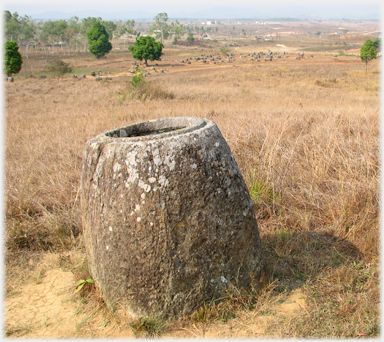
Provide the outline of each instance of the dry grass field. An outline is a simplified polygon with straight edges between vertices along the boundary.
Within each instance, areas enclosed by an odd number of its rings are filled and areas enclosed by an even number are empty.
[[[290,57],[260,62],[239,57],[255,51],[279,50],[274,46],[258,48],[245,46],[232,48],[236,58],[235,62],[218,64],[193,60],[190,65],[175,61],[203,54],[219,54],[219,49],[184,47],[165,49],[165,57],[145,79],[146,84],[134,89],[130,83],[133,58],[128,52],[113,52],[105,59],[95,60],[91,55],[61,58],[73,66],[77,76],[85,72],[86,78],[73,78],[69,75],[59,80],[43,72],[46,59],[34,57],[24,61],[23,70],[13,83],[5,83],[5,215],[5,335],[11,337],[111,337],[160,336],[166,338],[200,337],[221,338],[236,337],[293,338],[346,337],[379,337],[379,92],[380,61],[369,62],[367,74],[361,60],[352,56],[341,56],[313,51],[314,58],[295,59],[299,50],[289,50]],[[141,121],[169,116],[194,116],[214,120],[228,143],[243,174],[254,202],[262,241],[271,275],[270,284],[262,293],[229,294],[221,303],[209,303],[191,316],[170,322],[157,317],[130,318],[122,309],[107,310],[95,286],[87,283],[81,291],[74,293],[78,281],[89,277],[82,238],[79,189],[83,151],[86,141],[102,132]],[[90,71],[104,72],[102,81],[94,81]],[[32,71],[36,75],[48,75],[46,79],[27,77]],[[160,68],[169,69],[161,74]]]

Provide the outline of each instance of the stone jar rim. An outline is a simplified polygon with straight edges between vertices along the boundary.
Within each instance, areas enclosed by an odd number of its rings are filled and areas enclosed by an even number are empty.
[[[96,137],[106,142],[134,142],[163,139],[189,133],[200,129],[206,126],[215,125],[211,120],[194,117],[168,117],[166,118],[161,118],[137,123],[115,129],[100,134]]]

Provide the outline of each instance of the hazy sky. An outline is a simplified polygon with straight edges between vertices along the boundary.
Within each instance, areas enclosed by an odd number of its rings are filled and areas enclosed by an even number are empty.
[[[114,0],[110,1],[94,0],[40,0],[36,1],[24,0],[2,0],[3,9],[15,10],[19,9],[21,11],[23,9],[31,11],[51,11],[53,10],[70,12],[78,10],[90,9],[103,10],[108,12],[118,10],[140,9],[143,10],[162,8],[195,9],[199,7],[208,6],[213,7],[217,6],[252,7],[262,7],[266,5],[269,7],[276,6],[294,6],[298,5],[309,6],[333,6],[338,5],[345,6],[350,8],[355,6],[357,7],[377,5],[381,2],[378,0],[324,0],[320,1],[298,0],[282,1],[284,0],[203,0],[144,0],[140,1],[124,0]]]
[[[345,7],[350,12],[355,10],[357,14],[363,10],[379,10],[380,0],[326,0],[319,1],[301,0],[292,0],[288,1],[278,0],[134,0],[114,0],[110,1],[92,0],[39,0],[35,1],[25,0],[1,0],[2,4],[2,10],[6,9],[12,12],[17,11],[20,15],[28,14],[33,16],[35,14],[50,11],[58,11],[67,13],[85,10],[95,10],[110,13],[110,12],[135,10],[163,12],[192,11],[197,11],[202,10],[206,7],[215,8],[213,7],[228,6],[238,8],[263,9],[263,7],[270,9],[275,6],[276,9],[289,6],[295,7],[299,6],[305,11],[310,11],[314,8],[323,7],[329,8],[332,14],[331,8],[338,8],[338,12],[342,12],[340,8]]]

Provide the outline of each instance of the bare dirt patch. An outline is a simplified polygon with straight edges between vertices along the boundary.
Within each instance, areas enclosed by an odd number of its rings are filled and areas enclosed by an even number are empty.
[[[75,279],[73,273],[56,268],[47,271],[39,283],[32,283],[21,286],[20,291],[12,296],[7,298],[5,308],[5,324],[6,334],[10,337],[37,338],[67,338],[84,336],[91,331],[92,337],[134,337],[133,333],[127,324],[119,327],[109,321],[100,310],[90,314],[83,310],[81,301],[73,298]],[[256,312],[247,312],[241,313],[235,318],[221,324],[213,324],[191,323],[182,328],[178,327],[167,330],[161,337],[166,338],[202,337],[211,338],[239,338],[264,336],[269,326],[277,322],[292,319],[305,309],[305,298],[301,289],[297,289],[284,298],[283,296],[269,308],[263,308]],[[120,311],[119,316],[127,316],[128,322],[133,318]]]
[[[86,316],[84,313],[77,313],[77,304],[72,299],[75,280],[73,274],[56,268],[47,271],[40,283],[28,284],[21,287],[21,291],[17,294],[7,299],[5,307],[6,326],[5,327],[8,335],[16,337],[72,337],[76,335],[79,326]]]

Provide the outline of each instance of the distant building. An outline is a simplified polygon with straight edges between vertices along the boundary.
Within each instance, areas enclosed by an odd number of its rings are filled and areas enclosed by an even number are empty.
[[[207,22],[202,22],[202,25],[210,25],[217,24],[217,21],[205,21]]]

